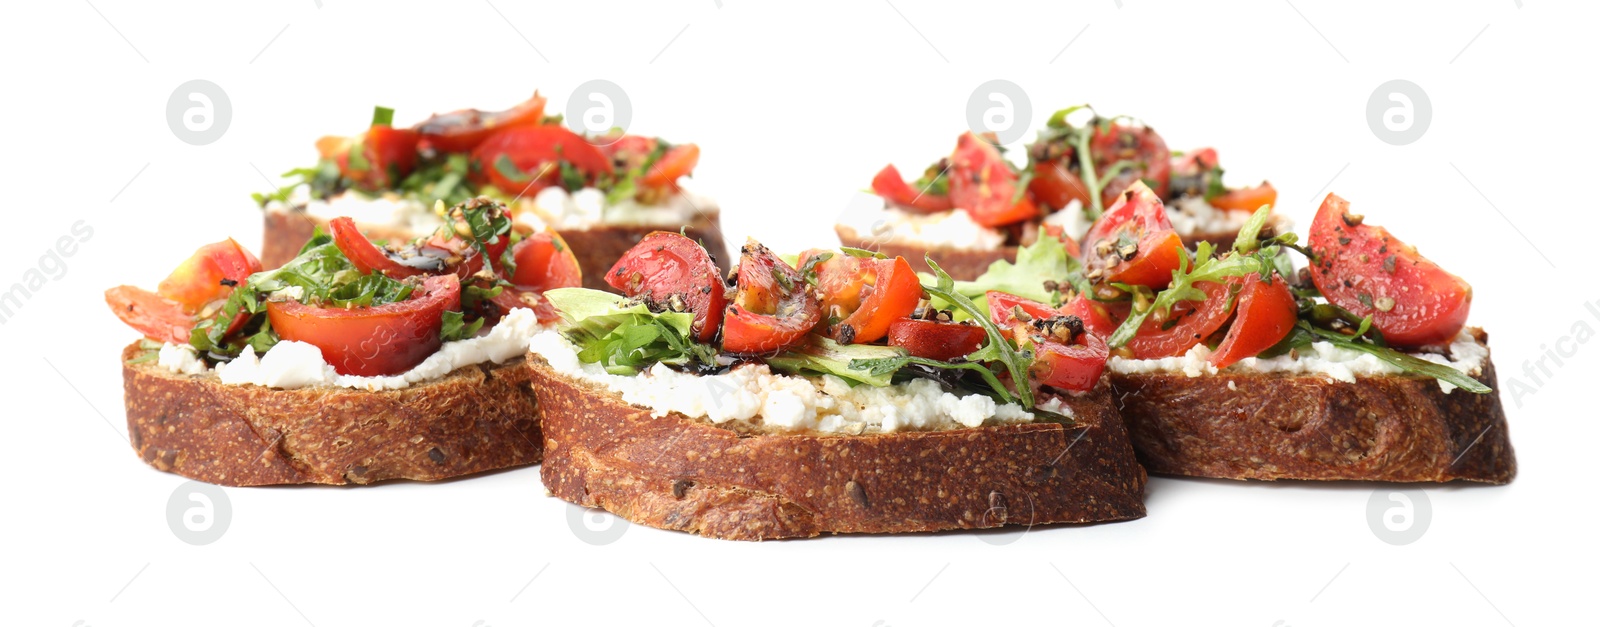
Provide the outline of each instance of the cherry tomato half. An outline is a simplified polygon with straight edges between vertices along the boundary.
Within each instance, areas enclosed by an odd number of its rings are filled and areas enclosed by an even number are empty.
[[[611,160],[597,147],[581,136],[560,125],[503,128],[482,141],[472,153],[475,175],[480,183],[486,182],[506,193],[530,197],[560,179],[559,161],[566,161],[591,181],[598,175],[613,173]]]
[[[1088,189],[1079,176],[1058,162],[1034,164],[1034,175],[1029,184],[1029,191],[1037,201],[1052,210],[1061,210],[1069,206],[1075,200],[1082,206],[1089,206]]]
[[[443,312],[449,310],[460,311],[460,281],[453,273],[425,279],[408,300],[372,307],[346,309],[313,307],[296,301],[268,301],[267,307],[268,318],[281,339],[311,343],[319,348],[325,360],[341,374],[364,376],[383,376],[401,373],[417,365],[439,348]]]
[[[1083,251],[1086,265],[1091,272],[1099,269],[1105,281],[1159,288],[1169,284],[1174,270],[1178,269],[1181,255],[1186,255],[1183,242],[1174,230],[1158,196],[1141,181],[1135,181],[1101,217],[1091,228],[1085,239]]]
[[[1114,123],[1108,127],[1098,128],[1091,140],[1090,149],[1099,174],[1108,174],[1120,161],[1130,164],[1108,179],[1101,180],[1103,202],[1108,205],[1136,182],[1145,181],[1160,198],[1166,196],[1171,174],[1171,158],[1170,151],[1162,138],[1152,129],[1146,126]]]
[[[124,285],[107,290],[104,295],[107,305],[122,322],[152,340],[182,345],[188,344],[191,330],[196,321],[193,315],[185,312],[182,306],[157,294],[138,287]]]
[[[386,125],[373,125],[363,135],[353,138],[323,137],[316,143],[322,158],[336,161],[342,177],[358,188],[368,191],[390,190],[415,169],[419,137],[416,131],[409,129],[396,129]],[[359,151],[360,159],[352,159],[352,151]]]
[[[202,246],[158,285],[157,293],[162,297],[181,304],[186,313],[195,314],[213,302],[227,298],[232,292],[235,285],[244,283],[251,275],[262,271],[262,265],[252,253],[231,239]]]
[[[1316,256],[1310,273],[1315,285],[1330,302],[1359,316],[1372,316],[1373,324],[1390,344],[1401,347],[1416,347],[1446,342],[1459,333],[1468,315],[1472,294],[1470,285],[1419,254],[1415,248],[1390,235],[1386,229],[1365,223],[1360,216],[1349,214],[1349,202],[1330,193],[1319,209],[1310,228],[1309,243]]]
[[[1281,277],[1273,275],[1270,282],[1263,282],[1256,276],[1238,278],[1231,282],[1241,286],[1232,323],[1224,338],[1210,358],[1210,362],[1218,368],[1224,368],[1244,358],[1254,356],[1278,343],[1291,331],[1297,321],[1297,306],[1292,292]]]
[[[812,296],[799,272],[759,243],[751,239],[743,248],[739,269],[737,293],[728,306],[723,325],[723,349],[732,353],[752,354],[773,353],[800,344],[823,317],[817,300]]]
[[[913,318],[907,317],[895,321],[889,326],[888,345],[905,349],[910,355],[940,361],[951,361],[964,357],[981,348],[987,334],[983,328],[975,324]]]
[[[1209,200],[1208,204],[1216,208],[1226,210],[1254,212],[1263,206],[1276,206],[1277,193],[1274,187],[1268,182],[1263,182],[1258,187],[1242,188],[1230,190]]]
[[[701,151],[696,144],[679,144],[671,147],[654,163],[650,166],[649,171],[639,180],[645,186],[665,189],[676,188],[680,178],[691,174],[698,163]]]
[[[988,304],[990,320],[1002,329],[1010,329],[1019,322],[1015,312],[1019,306],[1029,319],[1047,319],[1062,312],[1043,303],[1000,291],[988,291],[985,296]]]
[[[516,268],[510,281],[517,286],[540,291],[558,288],[582,286],[581,269],[575,255],[560,235],[554,231],[542,231],[527,236],[512,249]]]
[[[957,146],[951,158],[949,196],[952,205],[966,210],[974,221],[981,225],[993,227],[1011,224],[1039,216],[1041,212],[1028,195],[1018,193],[1018,177],[993,145],[970,131],[960,136]]]
[[[900,208],[920,213],[933,213],[950,210],[953,206],[948,196],[929,193],[925,190],[914,189],[902,176],[894,165],[886,165],[873,179],[871,185],[873,192],[890,204]]]
[[[860,258],[833,252],[831,257],[816,265],[816,295],[820,302],[829,336],[842,343],[872,343],[888,334],[891,323],[912,313],[922,297],[922,289],[916,273],[903,258],[886,259]],[[812,258],[826,251],[812,250],[801,255],[800,262],[803,269]]]
[[[1072,314],[1039,302],[998,291],[986,292],[991,320],[1004,329],[1009,329],[1019,344],[1031,344],[1035,352],[1035,361],[1030,370],[1030,377],[1035,383],[1065,390],[1081,391],[1093,388],[1099,380],[1109,355],[1109,350],[1103,339],[1087,331],[1086,326],[1072,324]],[[1028,317],[1023,321],[1015,314],[1019,309]]]
[[[1234,309],[1234,302],[1227,284],[1200,281],[1194,285],[1207,295],[1204,301],[1179,301],[1164,318],[1148,317],[1124,348],[1136,359],[1152,359],[1182,355],[1194,346],[1204,341],[1227,322]],[[1090,300],[1080,295],[1063,307],[1063,311],[1078,316],[1089,333],[1104,338],[1109,337],[1128,316],[1131,308],[1127,301],[1103,303]]]
[[[506,128],[532,126],[543,124],[546,99],[536,91],[531,98],[509,109],[501,111],[486,111],[475,109],[464,109],[442,114],[432,115],[414,128],[419,134],[423,145],[441,153],[469,153],[496,131]]]
[[[658,231],[648,235],[621,257],[605,276],[606,282],[626,296],[647,298],[656,305],[673,309],[691,311],[696,315],[693,329],[698,341],[707,343],[713,340],[722,324],[726,302],[725,289],[719,270],[703,247],[693,240],[678,233]],[[681,304],[682,309],[675,306],[674,299]]]
[[[329,221],[329,229],[335,245],[362,274],[381,273],[391,278],[399,279],[428,273],[423,268],[404,264],[392,258],[362,234],[352,219],[348,217],[339,217]]]

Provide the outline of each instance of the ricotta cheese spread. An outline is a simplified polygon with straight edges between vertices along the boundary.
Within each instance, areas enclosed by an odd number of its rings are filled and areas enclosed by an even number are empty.
[[[960,396],[946,392],[934,381],[922,379],[881,387],[866,385],[851,386],[837,376],[804,377],[773,372],[766,364],[746,364],[717,375],[702,375],[680,372],[660,363],[636,375],[611,375],[598,363],[582,363],[574,346],[558,332],[546,329],[533,337],[528,350],[546,360],[558,373],[601,386],[619,395],[625,402],[650,409],[655,418],[675,413],[721,425],[741,422],[765,430],[851,434],[941,430],[1032,422],[1033,413],[1016,404],[1002,404],[980,394]],[[1070,409],[1053,397],[1039,409],[1070,416]]]
[[[636,199],[628,198],[615,203],[608,203],[604,192],[590,186],[570,193],[559,187],[549,187],[539,192],[529,201],[525,199],[516,209],[517,219],[536,228],[582,229],[604,224],[615,224],[641,226],[674,227],[690,223],[700,214],[718,211],[717,205],[710,198],[685,190],[666,198],[659,204],[641,204]]]
[[[462,367],[488,362],[499,364],[526,353],[529,341],[540,327],[537,317],[531,309],[519,308],[511,311],[485,335],[443,343],[439,350],[406,372],[388,376],[359,376],[338,374],[324,359],[320,350],[312,344],[294,341],[280,341],[259,357],[250,346],[233,360],[209,370],[190,345],[165,344],[160,350],[156,364],[174,374],[201,375],[212,371],[224,385],[248,384],[283,389],[328,386],[375,391],[400,389],[442,377]]]
[[[1133,359],[1113,356],[1108,362],[1109,369],[1122,374],[1135,374],[1165,372],[1178,372],[1190,377],[1223,373],[1260,373],[1315,374],[1348,383],[1355,383],[1358,376],[1375,376],[1401,374],[1403,370],[1370,354],[1339,347],[1331,343],[1318,341],[1293,356],[1285,355],[1269,358],[1246,358],[1220,371],[1208,361],[1212,351],[1203,344],[1192,347],[1185,355],[1156,359]],[[1448,356],[1436,353],[1412,353],[1415,357],[1448,366],[1470,376],[1479,374],[1488,357],[1488,348],[1479,344],[1465,328],[1449,345]],[[1437,381],[1446,394],[1457,387],[1444,381]]]
[[[1197,234],[1237,233],[1249,220],[1252,213],[1248,211],[1236,211],[1219,209],[1210,205],[1202,196],[1184,196],[1166,205],[1168,216],[1175,231],[1184,238],[1189,238]],[[1274,214],[1268,222],[1281,231],[1289,229],[1291,225],[1281,216]]]
[[[975,250],[996,250],[1004,244],[1005,235],[997,230],[980,225],[973,221],[966,211],[960,209],[929,214],[913,213],[889,206],[875,195],[861,192],[852,200],[851,205],[839,219],[838,224],[854,231],[860,238],[881,243],[893,242],[933,247],[948,247]]]

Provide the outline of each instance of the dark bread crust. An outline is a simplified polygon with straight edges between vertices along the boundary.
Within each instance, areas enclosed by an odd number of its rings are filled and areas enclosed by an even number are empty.
[[[540,473],[552,495],[580,505],[603,508],[636,523],[723,539],[756,540],[815,536],[824,533],[890,533],[997,527],[1006,524],[1076,523],[1142,518],[1145,472],[1136,462],[1105,385],[1085,397],[1066,399],[1079,419],[1075,427],[1044,423],[948,431],[849,436],[821,435],[745,435],[676,415],[658,418],[602,389],[555,372],[538,356],[529,356],[533,388],[545,412],[546,457]]]
[[[1109,377],[1139,459],[1151,473],[1233,479],[1365,480],[1403,482],[1442,482],[1459,480],[1499,484],[1509,483],[1516,474],[1516,463],[1498,390],[1482,395],[1458,390],[1445,394],[1434,379],[1415,376],[1358,377],[1354,385],[1311,375],[1225,373],[1191,378],[1180,373],[1120,374],[1112,372]],[[1475,379],[1495,388],[1497,378],[1491,361]],[[1481,330],[1473,330],[1481,343],[1487,341]]]
[[[535,397],[528,387],[528,370],[523,359],[461,368],[439,380],[398,390],[369,392],[337,388],[282,390],[249,385],[223,385],[212,375],[175,375],[150,363],[129,366],[126,361],[140,353],[137,342],[123,350],[125,396],[130,442],[141,458],[156,469],[227,487],[285,484],[366,484],[391,479],[436,480],[540,462],[542,441]]]
[[[1019,247],[1007,246],[991,250],[981,250],[944,246],[929,247],[923,245],[889,241],[884,242],[864,237],[848,226],[836,225],[835,230],[843,246],[875,251],[891,257],[903,257],[916,272],[931,272],[925,261],[925,256],[931,256],[954,280],[973,280],[984,273],[994,261],[1003,260],[1014,261]]]
[[[648,234],[660,230],[676,230],[676,227],[625,225],[604,225],[588,229],[557,230],[577,256],[584,280],[584,288],[611,290],[604,280],[604,275],[620,257]],[[287,210],[271,210],[264,212],[263,246],[260,258],[265,268],[276,268],[293,259],[318,226],[326,227],[327,221],[309,215],[300,207]],[[702,243],[712,255],[725,276],[728,272],[730,262],[720,225],[720,214],[716,211],[698,213],[697,218],[684,226],[687,236]],[[358,223],[361,230],[373,239],[409,240],[419,235],[401,226]]]

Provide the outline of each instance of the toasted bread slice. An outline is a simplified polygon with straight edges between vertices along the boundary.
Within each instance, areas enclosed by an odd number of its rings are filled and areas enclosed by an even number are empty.
[[[1516,475],[1516,463],[1498,390],[1484,395],[1458,390],[1446,394],[1435,379],[1409,375],[1359,377],[1353,385],[1307,374],[1222,372],[1192,378],[1176,372],[1127,374],[1111,372],[1109,377],[1139,460],[1151,473],[1233,479],[1365,480],[1403,482],[1441,482],[1458,480],[1505,485]],[[1492,361],[1487,360],[1474,378],[1493,388],[1496,380]],[[1480,344],[1486,343],[1486,334],[1475,328],[1472,333]]]
[[[337,388],[274,389],[250,385],[223,385],[214,374],[176,375],[152,363],[126,364],[141,351],[137,342],[123,350],[125,399],[131,445],[143,460],[155,468],[205,482],[229,486],[288,484],[366,484],[391,479],[436,480],[540,462],[542,454],[540,423],[525,361],[521,357],[499,365],[483,364],[461,368],[437,380],[398,390],[374,392]]]
[[[565,229],[557,231],[571,248],[580,264],[586,288],[609,290],[603,276],[621,256],[649,233],[665,229],[659,226],[608,224],[582,229]],[[271,210],[264,212],[263,246],[260,258],[265,268],[276,268],[294,258],[319,225],[326,230],[327,221],[310,215],[301,206],[287,210]],[[698,213],[694,220],[683,226],[686,235],[698,241],[709,251],[724,274],[729,270],[726,247],[720,225],[720,213],[714,210]],[[357,223],[362,231],[372,239],[408,240],[420,235],[403,226]],[[676,226],[664,230],[677,230]]]
[[[1041,423],[942,431],[860,435],[746,434],[675,414],[655,419],[648,409],[626,403],[606,389],[561,374],[531,354],[532,389],[545,409],[546,457],[540,471],[545,485],[555,496],[583,506],[603,508],[636,523],[723,539],[746,540],[810,537],[825,533],[888,533],[1124,520],[1143,517],[1144,470],[1136,463],[1106,386],[1084,396],[1064,399],[1076,417],[1075,426]]]

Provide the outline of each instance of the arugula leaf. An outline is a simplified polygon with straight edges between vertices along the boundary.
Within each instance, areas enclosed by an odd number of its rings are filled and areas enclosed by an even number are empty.
[[[1339,332],[1323,329],[1306,324],[1304,328],[1321,340],[1329,342],[1337,346],[1369,354],[1400,368],[1405,372],[1424,375],[1445,381],[1470,392],[1479,394],[1490,393],[1492,389],[1452,367],[1419,358],[1393,349],[1355,340]]]
[[[380,106],[375,106],[371,123],[371,127],[381,125],[388,126],[392,125],[394,112],[392,108]]]
[[[1202,241],[1198,244],[1192,268],[1187,254],[1179,256],[1180,265],[1167,289],[1157,294],[1150,306],[1140,309],[1136,307],[1107,340],[1109,346],[1113,348],[1124,346],[1135,337],[1139,328],[1151,313],[1157,311],[1166,313],[1181,300],[1198,301],[1205,300],[1206,294],[1194,285],[1200,282],[1220,282],[1229,278],[1254,274],[1269,276],[1274,266],[1270,259],[1278,253],[1277,247],[1269,247],[1247,255],[1231,255],[1214,259],[1212,255],[1213,248],[1210,243]]]
[[[562,288],[546,291],[545,296],[564,318],[563,332],[579,349],[579,359],[587,363],[599,363],[612,374],[634,374],[657,363],[683,367],[698,364],[711,366],[716,364],[716,348],[693,341],[691,328],[695,317],[691,312],[652,312],[646,304],[635,302],[615,294],[582,288]]]
[[[353,308],[378,306],[406,300],[414,290],[412,286],[378,273],[359,276],[354,280],[329,290],[328,295],[328,304],[334,307]]]
[[[831,374],[851,382],[881,387],[888,386],[897,368],[886,370],[860,364],[905,358],[905,351],[896,347],[856,344],[841,344],[825,336],[811,334],[805,343],[766,360],[767,364],[774,369],[793,374]]]
[[[1014,395],[1002,385],[995,390],[1003,398],[1015,398],[1017,402],[1032,410],[1035,405],[1031,387],[1027,384],[1029,370],[1034,360],[1030,351],[1020,352],[989,318],[987,312],[975,305],[971,299],[955,290],[955,281],[929,256],[925,256],[925,262],[934,272],[936,279],[933,285],[923,283],[923,289],[931,295],[945,300],[969,315],[986,331],[989,343],[968,357],[968,361],[998,361],[1007,371],[1013,381],[1018,383],[1018,390]]]
[[[840,249],[842,253],[848,256],[856,258],[888,259],[887,255],[881,252],[845,246],[841,246]]]
[[[1258,238],[1260,233],[1271,213],[1270,207],[1264,207],[1258,209],[1250,218],[1240,230],[1233,245],[1233,251],[1240,253],[1247,253],[1254,252],[1259,246]]]

